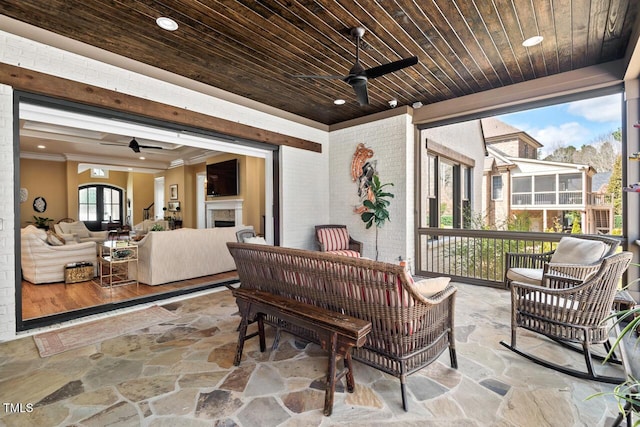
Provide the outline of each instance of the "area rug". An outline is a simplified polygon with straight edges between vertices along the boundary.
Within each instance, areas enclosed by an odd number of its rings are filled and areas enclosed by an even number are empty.
[[[141,310],[65,328],[46,332],[33,336],[41,357],[46,357],[66,351],[79,348],[93,344],[167,321],[177,319],[177,315],[159,306],[152,306]]]

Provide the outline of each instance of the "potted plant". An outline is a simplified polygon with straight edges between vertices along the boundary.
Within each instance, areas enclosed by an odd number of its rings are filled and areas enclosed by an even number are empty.
[[[637,420],[640,415],[640,379],[636,378],[628,372],[627,380],[622,383],[615,386],[612,392],[607,392],[597,393],[588,397],[589,399],[611,393],[618,402],[619,409],[621,413],[629,411],[630,416],[634,415],[637,421],[633,425],[640,426],[640,420]],[[615,319],[615,324],[618,324],[620,331],[614,343],[605,358],[605,362],[614,355],[614,351],[619,347],[622,340],[626,340],[626,336],[634,331],[640,332],[640,305],[636,305],[635,307],[614,313],[605,320]],[[621,357],[628,357],[624,353]],[[631,351],[635,351],[634,347]]]
[[[390,204],[390,200],[387,198],[393,198],[394,195],[385,191],[384,188],[388,186],[393,186],[392,183],[381,184],[377,174],[373,176],[369,189],[370,199],[364,200],[363,205],[367,210],[360,215],[368,230],[374,223],[376,227],[376,237],[375,241],[376,255],[376,262],[378,259],[378,229],[383,226],[386,221],[390,221],[389,212],[387,208]]]
[[[48,229],[49,227],[49,223],[55,220],[50,218],[45,217],[33,216],[34,220],[32,223],[38,228],[44,229]]]

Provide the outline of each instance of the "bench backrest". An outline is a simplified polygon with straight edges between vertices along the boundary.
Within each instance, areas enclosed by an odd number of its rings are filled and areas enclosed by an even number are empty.
[[[227,245],[235,261],[242,287],[262,290],[332,310],[372,322],[372,331],[368,338],[367,346],[379,348],[385,352],[408,353],[415,349],[415,344],[404,345],[403,337],[424,329],[422,339],[431,340],[443,332],[437,325],[449,322],[449,306],[431,310],[436,305],[442,306],[442,299],[449,298],[455,291],[454,287],[449,288],[431,303],[414,291],[409,284],[410,279],[403,266],[375,261],[306,250],[229,242]]]

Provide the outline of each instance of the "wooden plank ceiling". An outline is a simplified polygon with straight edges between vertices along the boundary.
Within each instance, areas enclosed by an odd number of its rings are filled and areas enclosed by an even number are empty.
[[[2,0],[0,12],[7,16],[130,58],[325,124],[331,124],[388,109],[390,99],[397,99],[399,105],[410,105],[418,101],[427,104],[623,58],[638,14],[640,2],[636,0],[422,0],[335,1],[323,0],[89,0]],[[351,87],[343,80],[291,78],[294,74],[347,75],[355,60],[355,46],[349,30],[357,25],[367,29],[361,44],[360,60],[365,69],[416,55],[419,61],[417,65],[368,81],[369,105],[360,106]],[[161,16],[171,17],[179,24],[178,30],[172,32],[160,29],[154,20]],[[540,34],[545,38],[541,44],[527,48],[522,45],[523,39]],[[338,98],[346,99],[345,105],[337,106],[332,102]]]

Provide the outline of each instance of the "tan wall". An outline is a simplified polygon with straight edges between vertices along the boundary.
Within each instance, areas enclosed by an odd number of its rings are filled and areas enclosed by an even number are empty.
[[[131,205],[132,225],[135,225],[143,220],[143,210],[151,205],[154,201],[154,174],[135,173],[130,173],[132,182],[132,192],[127,196],[131,201]]]
[[[56,222],[61,219],[67,217],[67,198],[66,175],[66,166],[64,162],[58,162],[29,159],[20,159],[20,188],[26,188],[28,191],[28,197],[26,201],[20,204],[20,226],[24,227],[33,221],[33,216],[46,217],[51,218]],[[46,211],[41,213],[34,210],[33,205],[34,199],[38,197],[43,197],[47,204]]]

